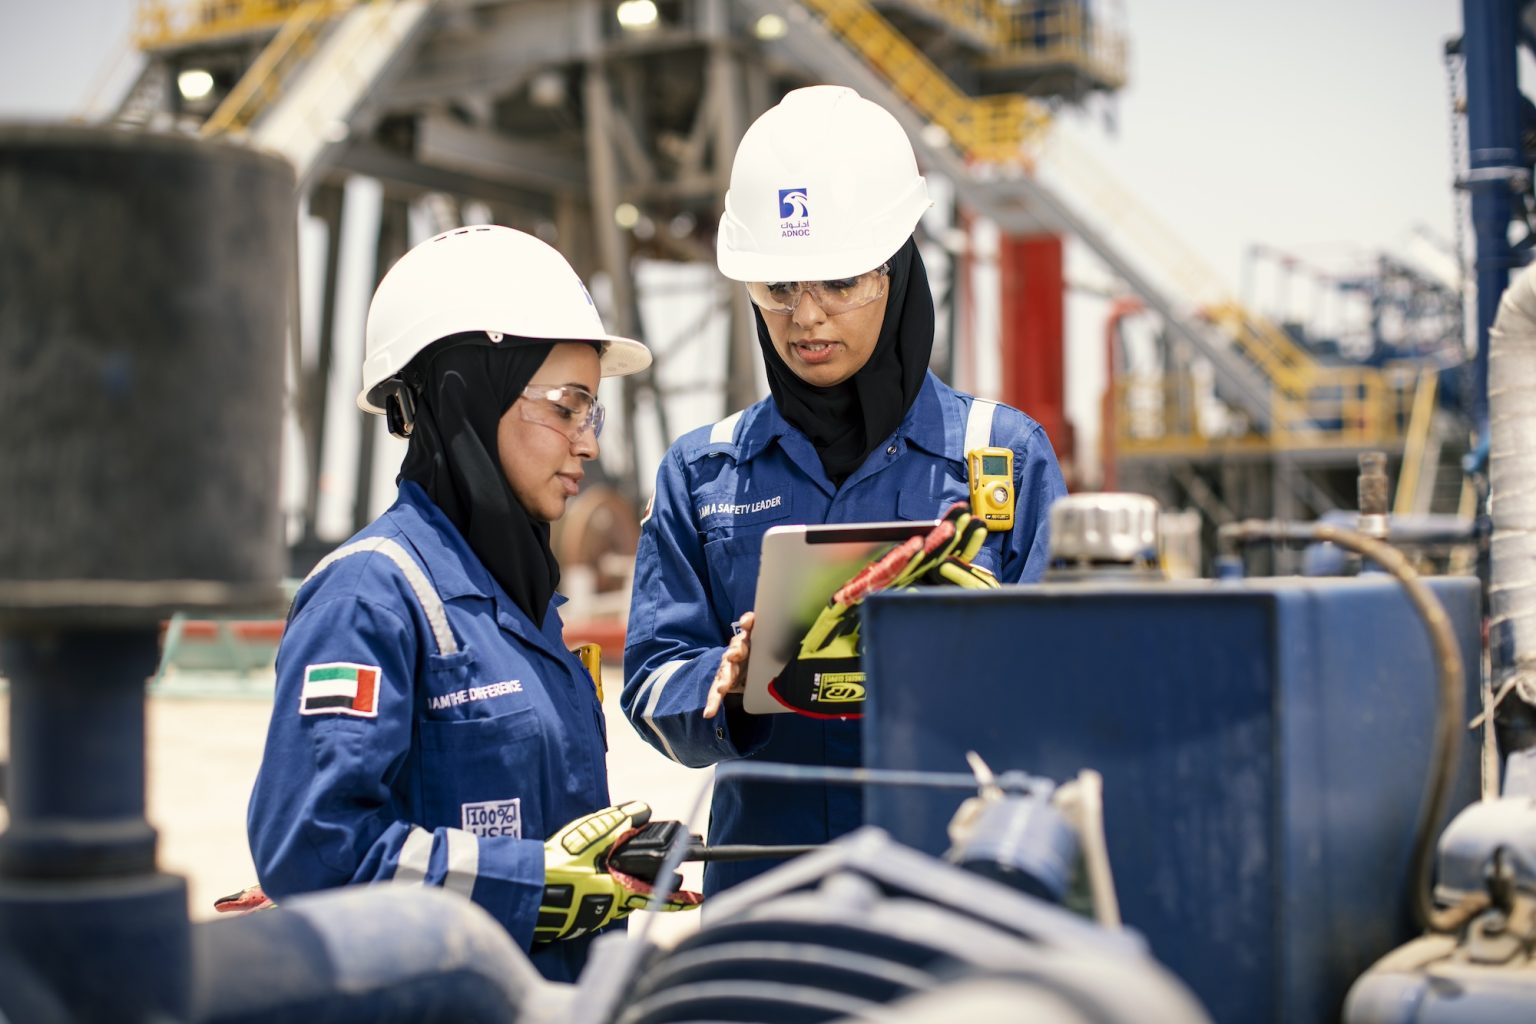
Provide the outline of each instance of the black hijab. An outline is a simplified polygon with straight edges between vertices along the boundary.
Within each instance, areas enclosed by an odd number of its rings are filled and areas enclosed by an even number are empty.
[[[458,529],[477,556],[510,597],[536,624],[541,626],[559,579],[559,568],[549,543],[550,524],[532,519],[515,496],[502,471],[496,432],[502,415],[517,400],[553,347],[553,343],[520,341],[511,337],[495,345],[481,332],[440,339],[415,358],[402,376],[416,394],[416,420],[399,478],[418,483]]]
[[[887,305],[878,339],[867,363],[845,382],[827,387],[809,384],[795,374],[776,352],[760,310],[753,306],[759,343],[764,355],[772,400],[786,420],[810,439],[829,478],[839,487],[899,425],[922,388],[933,344],[935,312],[925,268],[914,239],[910,237],[890,261]]]

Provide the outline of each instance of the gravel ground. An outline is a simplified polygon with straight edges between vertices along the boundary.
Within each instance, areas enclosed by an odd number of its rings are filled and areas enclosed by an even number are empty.
[[[186,678],[173,681],[147,700],[148,772],[147,816],[159,833],[159,860],[161,869],[186,876],[189,886],[189,914],[194,921],[214,918],[213,899],[256,881],[246,841],[244,821],[247,798],[259,763],[271,706],[271,679],[254,678],[237,685],[216,680]],[[618,708],[619,667],[611,664],[605,671],[611,793],[616,801],[641,798],[651,804],[658,819],[686,819],[712,772],[684,768],[670,761],[641,741]],[[695,929],[697,914],[668,914],[655,924],[655,938],[671,942]],[[0,688],[0,758],[9,747],[9,693]],[[691,888],[700,885],[701,866],[685,865],[684,878]],[[707,803],[693,830],[703,832],[707,816]],[[0,828],[5,824],[5,810],[0,804]]]

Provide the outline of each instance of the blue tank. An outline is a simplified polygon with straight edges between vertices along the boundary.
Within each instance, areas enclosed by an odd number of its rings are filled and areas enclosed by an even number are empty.
[[[1429,639],[1403,592],[1388,576],[1347,579],[1272,579],[1228,582],[1051,584],[986,591],[933,590],[874,596],[865,606],[865,666],[871,679],[864,734],[868,767],[964,771],[966,751],[977,751],[995,772],[1017,770],[1059,779],[1089,767],[1103,773],[1107,841],[1123,917],[1147,937],[1156,956],[1191,987],[1217,1021],[1336,1020],[1350,984],[1379,957],[1412,936],[1408,860],[1426,777],[1437,690]],[[938,853],[958,795],[871,788],[866,795],[866,819],[917,849]],[[1472,577],[1428,580],[1452,620],[1468,679],[1479,679],[1479,591]],[[1476,796],[1475,748],[1464,743],[1451,812]]]

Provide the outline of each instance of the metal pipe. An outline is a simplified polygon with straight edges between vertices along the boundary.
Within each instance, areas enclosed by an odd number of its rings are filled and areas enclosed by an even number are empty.
[[[478,905],[437,888],[394,885],[344,888],[295,898],[274,909],[197,925],[193,932],[196,972],[191,1020],[204,1024],[249,1024],[253,1021],[325,1021],[329,1024],[451,1024],[546,1022],[563,1019],[574,989],[545,981],[499,923]]]
[[[1536,578],[1536,270],[1528,270],[1517,277],[1505,293],[1490,332],[1489,369],[1495,383],[1490,386],[1489,510],[1493,525],[1489,590],[1489,641],[1494,687],[1501,699],[1512,689],[1527,700],[1536,694]],[[1504,712],[1503,754],[1532,745],[1530,735],[1513,735],[1516,716]]]
[[[1425,626],[1433,650],[1438,682],[1438,707],[1424,796],[1416,825],[1410,867],[1412,909],[1420,926],[1433,931],[1454,932],[1478,906],[1461,905],[1440,911],[1434,904],[1431,886],[1432,862],[1438,826],[1446,812],[1461,744],[1460,718],[1465,704],[1465,676],[1455,635],[1446,611],[1404,555],[1389,545],[1359,532],[1328,524],[1249,520],[1220,527],[1217,538],[1223,552],[1229,554],[1249,544],[1262,541],[1328,542],[1372,560],[1398,580]]]
[[[1475,237],[1475,263],[1478,341],[1472,395],[1474,428],[1480,437],[1489,431],[1489,383],[1499,377],[1490,375],[1490,330],[1512,268],[1518,265],[1507,231],[1515,210],[1514,195],[1529,184],[1529,169],[1520,165],[1519,92],[1516,55],[1520,4],[1517,0],[1463,0],[1463,50],[1466,78],[1468,173],[1461,185],[1471,191],[1471,211]]]
[[[184,879],[155,871],[156,832],[145,819],[143,683],[158,659],[154,626],[121,629],[80,628],[9,631],[0,642],[0,661],[11,678],[11,779],[9,828],[0,838],[0,960],[32,976],[41,990],[51,991],[73,1020],[187,1020],[190,998],[191,948]],[[19,1021],[28,1010],[0,991],[0,1019],[10,1013]]]

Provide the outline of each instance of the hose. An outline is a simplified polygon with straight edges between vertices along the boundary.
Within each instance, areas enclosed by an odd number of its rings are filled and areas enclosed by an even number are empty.
[[[1228,553],[1258,541],[1329,542],[1373,561],[1393,576],[1402,586],[1429,634],[1438,674],[1438,708],[1425,791],[1416,826],[1410,866],[1413,912],[1419,925],[1434,932],[1454,932],[1481,907],[1468,905],[1468,900],[1443,911],[1435,906],[1431,885],[1433,848],[1438,824],[1447,808],[1461,743],[1460,720],[1465,703],[1465,680],[1460,653],[1445,609],[1402,553],[1385,543],[1361,533],[1330,524],[1248,520],[1218,528],[1218,542]]]

